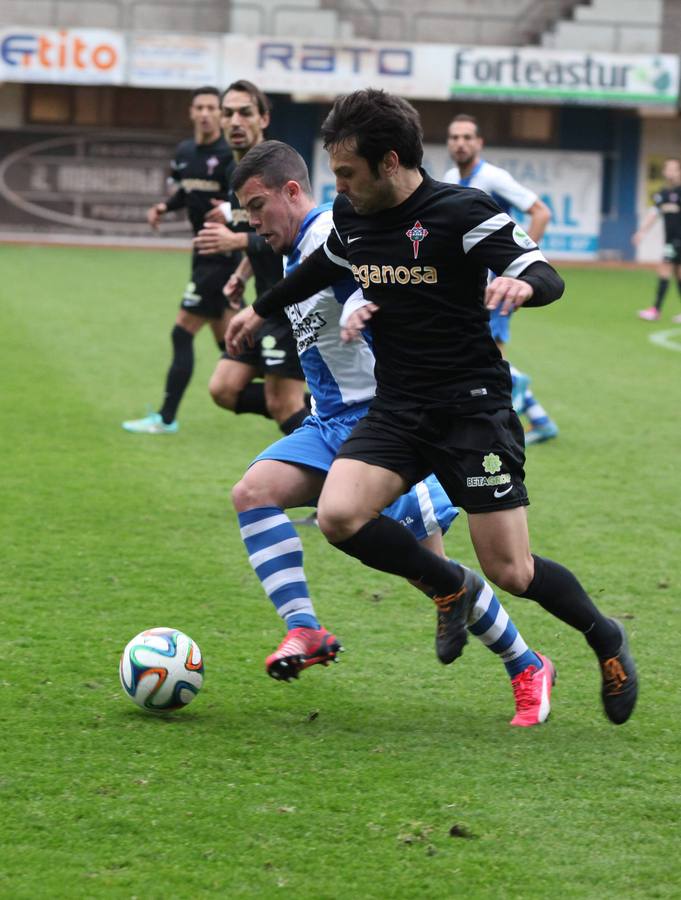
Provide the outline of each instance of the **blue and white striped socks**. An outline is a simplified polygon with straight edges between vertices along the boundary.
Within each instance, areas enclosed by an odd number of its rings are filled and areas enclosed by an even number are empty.
[[[542,669],[542,663],[538,656],[527,645],[509,616],[500,603],[489,584],[486,583],[471,611],[468,623],[468,630],[481,640],[489,649],[500,657],[510,677],[513,678],[530,665],[535,665],[537,669]]]
[[[241,536],[245,544],[251,564],[265,591],[289,630],[300,627],[320,629],[320,625],[316,617],[309,593],[303,566],[303,550],[302,543],[292,523],[283,510],[277,507],[262,507],[249,510],[238,514]]]

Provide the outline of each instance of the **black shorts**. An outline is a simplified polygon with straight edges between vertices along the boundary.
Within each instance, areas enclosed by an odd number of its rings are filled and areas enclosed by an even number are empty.
[[[388,469],[401,475],[412,486],[433,471],[453,504],[470,513],[481,513],[526,506],[529,502],[524,482],[524,434],[521,422],[513,410],[506,408],[458,416],[447,410],[433,409],[390,412],[372,409],[355,427],[338,452],[337,457],[355,459]]]
[[[234,360],[255,367],[261,377],[272,375],[300,380],[304,380],[304,375],[301,368],[289,319],[283,313],[267,319],[256,337],[254,346],[237,355],[231,355],[227,352],[222,353],[222,358]]]
[[[681,240],[673,240],[665,243],[663,253],[663,261],[677,265],[681,265]]]
[[[191,280],[185,289],[181,302],[181,308],[198,316],[214,319],[221,319],[228,305],[223,292],[223,288],[236,267],[238,260],[234,261],[234,257],[201,257],[195,254],[192,258]]]

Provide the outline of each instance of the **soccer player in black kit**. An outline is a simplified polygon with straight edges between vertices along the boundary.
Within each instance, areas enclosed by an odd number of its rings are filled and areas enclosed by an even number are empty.
[[[350,270],[363,289],[367,303],[349,314],[346,324],[350,336],[371,320],[377,393],[369,411],[342,446],[326,480],[318,505],[319,526],[332,544],[371,567],[419,582],[436,594],[438,629],[457,628],[467,616],[473,584],[467,584],[463,567],[427,552],[404,528],[381,515],[381,510],[428,472],[434,471],[453,503],[466,509],[472,541],[485,576],[510,593],[534,600],[554,616],[582,632],[599,660],[605,714],[617,725],[629,719],[637,697],[637,674],[622,625],[600,613],[571,572],[554,561],[531,554],[525,506],[523,429],[512,408],[510,372],[490,335],[486,311],[500,306],[505,315],[518,306],[542,306],[561,297],[563,282],[531,239],[483,191],[435,182],[422,170],[422,131],[416,110],[399,97],[371,88],[338,98],[321,129],[339,195],[334,204],[334,227],[325,245],[308,257],[290,276],[229,322],[227,347],[239,347],[267,315],[332,283]],[[501,274],[485,288],[487,269]]]
[[[194,251],[192,255],[191,279],[185,290],[171,335],[173,352],[171,364],[167,373],[164,400],[159,410],[142,418],[123,422],[123,428],[135,433],[169,434],[178,431],[177,410],[192,375],[194,364],[193,338],[204,325],[209,324],[219,347],[224,349],[224,335],[229,314],[223,287],[236,268],[240,258],[239,253],[205,258]],[[147,221],[156,230],[163,215],[167,212],[184,208],[195,235],[201,229],[206,215],[213,207],[210,200],[226,198],[234,165],[233,154],[222,134],[220,124],[220,93],[215,87],[201,87],[192,94],[190,118],[194,126],[194,137],[178,144],[171,169],[172,177],[178,188],[167,201],[157,203],[147,211]]]
[[[269,416],[276,420],[283,433],[288,434],[301,424],[308,412],[305,402],[305,383],[289,321],[283,312],[265,322],[252,349],[233,357],[223,352],[210,379],[209,390],[216,405],[238,413],[253,413]],[[258,295],[282,278],[283,258],[249,227],[247,213],[239,207],[237,195],[231,190],[227,203],[217,204],[207,216],[203,227],[194,240],[194,248],[208,260],[214,254],[242,250],[245,255],[225,286],[225,293],[234,309],[242,306],[245,283],[253,274]],[[240,79],[229,85],[221,97],[221,116],[223,132],[237,163],[247,151],[265,140],[265,131],[270,121],[270,104],[265,94],[250,81]]]
[[[638,312],[639,318],[649,321],[657,321],[660,317],[664,300],[672,274],[676,279],[679,294],[681,297],[681,161],[676,158],[669,158],[664,161],[662,172],[666,185],[654,194],[652,207],[639,228],[631,238],[635,246],[639,244],[644,235],[657,220],[662,216],[664,231],[664,246],[663,259],[658,268],[658,279],[654,305]],[[672,317],[672,323],[681,324],[681,313]]]

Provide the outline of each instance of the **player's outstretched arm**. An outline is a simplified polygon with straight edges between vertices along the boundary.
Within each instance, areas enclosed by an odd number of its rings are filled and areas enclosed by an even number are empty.
[[[263,293],[253,304],[253,309],[264,318],[282,310],[287,306],[301,302],[349,275],[348,267],[338,265],[329,258],[323,246],[320,246],[308,257],[288,276]]]

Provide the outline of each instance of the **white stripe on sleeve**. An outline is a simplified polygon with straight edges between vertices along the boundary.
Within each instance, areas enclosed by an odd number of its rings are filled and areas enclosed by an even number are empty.
[[[349,262],[345,259],[336,255],[331,252],[326,244],[324,244],[324,249],[327,256],[334,264],[344,267],[351,270],[351,266]]]
[[[534,249],[516,258],[501,274],[502,276],[515,278],[519,275],[531,264],[540,261],[547,262],[542,252],[538,249]]]
[[[472,249],[482,240],[495,232],[499,230],[512,221],[510,217],[505,213],[500,213],[483,222],[463,235],[463,245],[464,253],[468,253]]]

